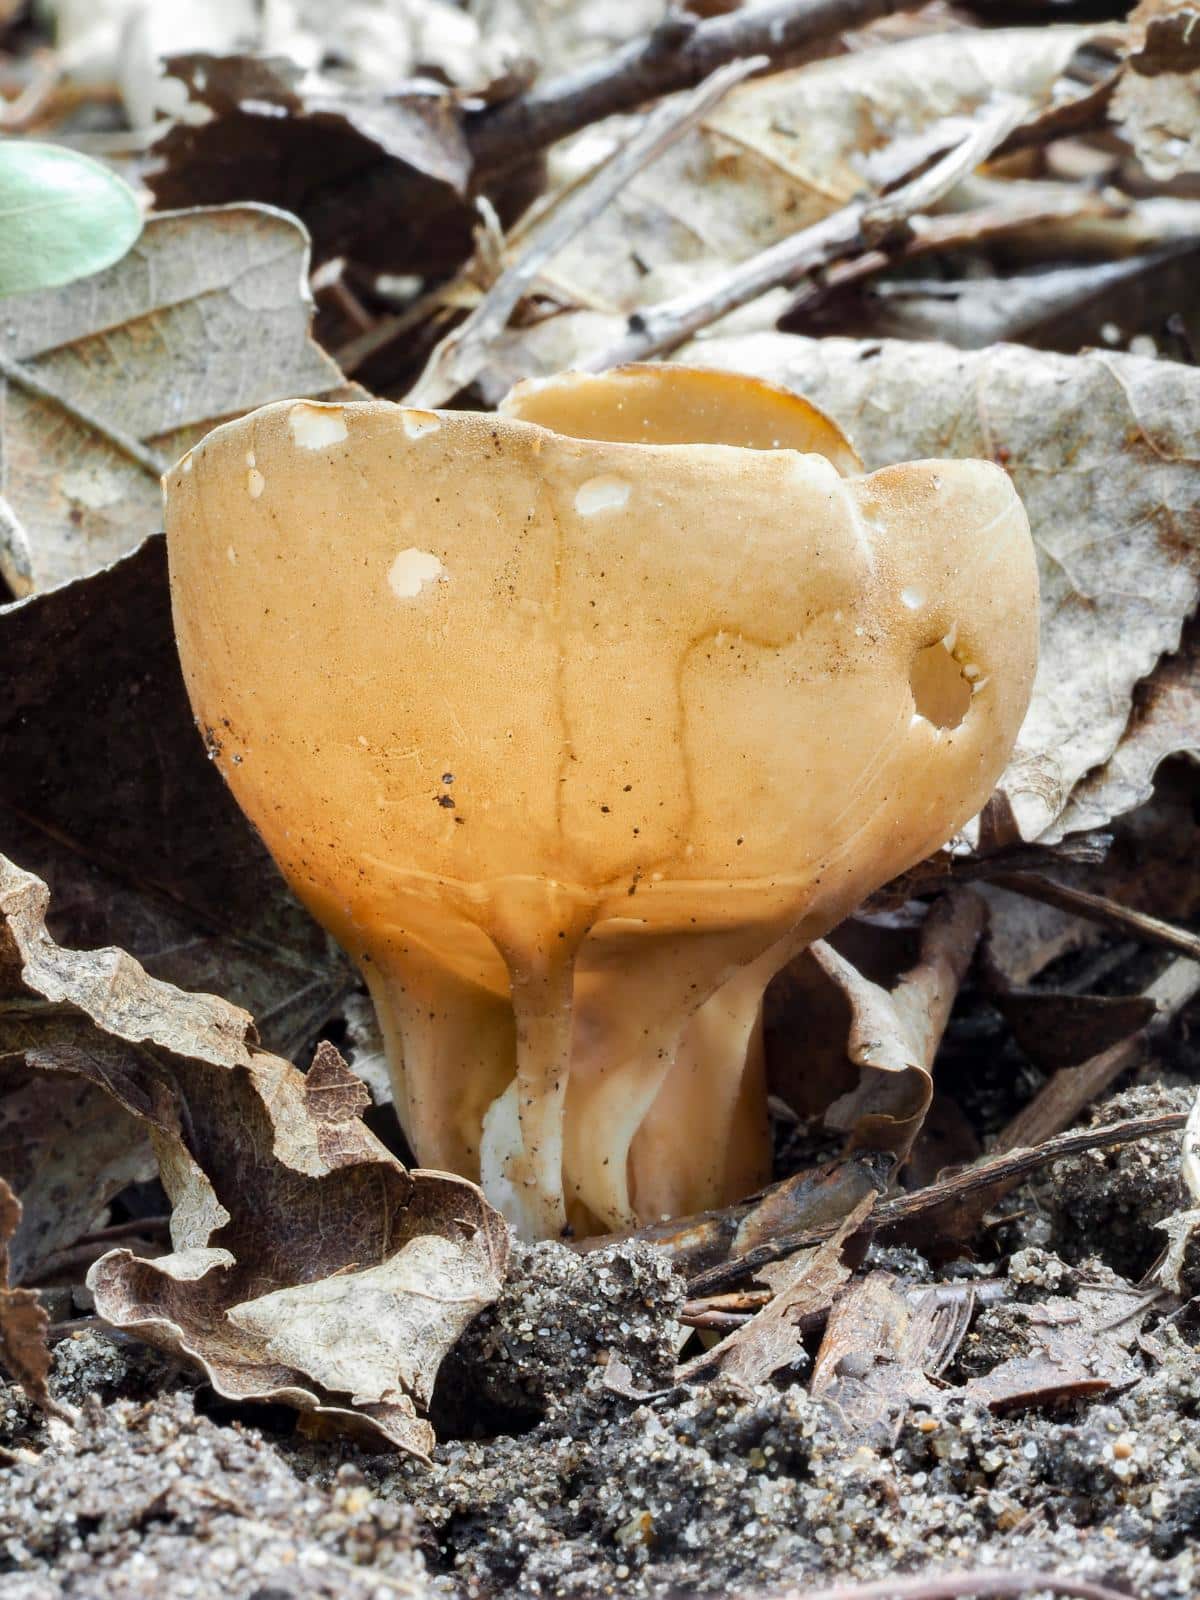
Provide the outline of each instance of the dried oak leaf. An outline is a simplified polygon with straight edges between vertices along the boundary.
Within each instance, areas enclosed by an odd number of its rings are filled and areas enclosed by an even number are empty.
[[[28,1397],[46,1410],[57,1411],[49,1396],[47,1384],[50,1368],[50,1354],[46,1341],[49,1318],[34,1290],[10,1287],[9,1245],[20,1223],[23,1208],[6,1181],[0,1177],[0,1365],[19,1385]]]
[[[1144,995],[1112,996],[1029,989],[997,994],[991,999],[1006,1020],[1019,1047],[1045,1073],[1072,1067],[1109,1049],[1141,1031],[1156,1014],[1155,1002]]]
[[[974,353],[935,344],[807,339],[770,334],[700,341],[685,358],[769,378],[803,392],[844,426],[869,468],[925,456],[985,457],[1004,465],[1025,502],[1038,552],[1042,603],[1041,658],[1030,710],[1000,788],[1008,795],[1024,839],[1053,843],[1066,832],[1068,803],[1083,777],[1112,758],[1130,721],[1135,685],[1154,671],[1160,657],[1179,648],[1184,623],[1200,597],[1200,372],[1179,364],[1111,352],[1066,356],[1003,345]],[[1124,797],[1114,788],[1112,804],[1123,807]]]
[[[1143,0],[1126,20],[1132,36],[1125,69],[1112,100],[1112,119],[1129,140],[1148,175],[1163,183],[1200,169],[1200,17],[1200,10],[1186,0]]]
[[[303,74],[292,62],[279,58],[196,54],[168,57],[165,69],[185,90],[183,113],[152,149],[162,166],[146,179],[161,208],[260,201],[296,214],[309,229],[318,262],[341,253],[361,264],[395,273],[411,270],[426,276],[450,271],[469,255],[476,211],[467,194],[472,167],[457,94],[431,79],[412,79],[390,92],[350,91]],[[491,197],[503,215],[535,198],[538,167],[528,172]]]
[[[956,994],[974,954],[984,924],[984,906],[972,892],[959,889],[943,897],[930,910],[922,925],[915,961],[907,956],[912,944],[882,921],[874,927],[862,922],[855,937],[865,959],[871,959],[865,936],[875,931],[881,947],[900,958],[886,977],[874,960],[876,982],[828,941],[815,942],[772,986],[767,1042],[768,1071],[772,1090],[803,1115],[822,1111],[826,1125],[852,1133],[861,1145],[906,1155],[919,1131],[932,1095],[932,1065]],[[811,1100],[817,1085],[821,1103]]]
[[[1131,1353],[1155,1297],[1117,1281],[1081,1284],[1074,1299],[1056,1295],[1036,1304],[1009,1304],[989,1310],[987,1319],[994,1329],[1006,1332],[1016,1349],[984,1374],[970,1378],[963,1391],[966,1397],[998,1410],[1045,1404],[1131,1386],[1142,1376],[1142,1369]]]
[[[832,1308],[814,1367],[810,1393],[824,1401],[835,1423],[844,1433],[871,1437],[877,1442],[893,1442],[911,1405],[940,1410],[945,1392],[934,1382],[950,1362],[969,1325],[973,1308],[970,1297],[941,1300],[934,1289],[918,1295],[913,1303],[899,1290],[893,1273],[875,1269],[849,1286]]]
[[[215,996],[185,993],[151,977],[123,950],[68,950],[55,943],[44,925],[49,892],[40,880],[0,857],[0,908],[25,990],[80,1021],[80,1035],[26,1048],[26,1063],[45,1072],[74,1074],[98,1085],[147,1129],[172,1206],[170,1254],[149,1261],[117,1249],[96,1262],[88,1278],[100,1316],[198,1364],[218,1392],[231,1399],[283,1401],[321,1421],[427,1456],[434,1435],[423,1415],[440,1360],[470,1320],[499,1293],[508,1245],[507,1227],[474,1184],[448,1175],[406,1170],[358,1120],[367,1094],[329,1045],[318,1051],[311,1078],[256,1047],[250,1016]]]
[[[89,578],[0,609],[0,840],[0,849],[46,880],[52,891],[50,930],[63,945],[118,943],[158,977],[184,988],[220,993],[254,1015],[265,1046],[290,1058],[306,1048],[355,983],[348,965],[290,891],[207,757],[185,695],[172,629],[164,540],[157,535],[132,554]],[[72,1102],[71,1116],[83,1116],[76,1086],[56,1091]]]
[[[70,1039],[78,1029],[77,1020],[27,992],[20,975],[21,960],[14,942],[0,924],[0,1172],[18,1204],[5,1244],[8,1280],[16,1284],[35,1277],[43,1263],[57,1251],[73,1244],[89,1227],[107,1202],[130,1183],[153,1177],[155,1169],[148,1142],[136,1119],[115,1107],[102,1089],[80,1079],[50,1079],[26,1063],[26,1052],[52,1038]]]
[[[216,423],[282,396],[323,396],[342,387],[342,374],[309,336],[308,239],[297,220],[261,206],[242,206],[151,217],[134,249],[111,268],[76,284],[0,303],[0,399],[0,487],[20,526],[0,525],[0,578],[20,596],[92,572],[130,550],[161,526],[161,495],[155,463],[169,464]]]

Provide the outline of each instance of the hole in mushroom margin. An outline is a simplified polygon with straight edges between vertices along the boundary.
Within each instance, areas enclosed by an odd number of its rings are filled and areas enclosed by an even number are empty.
[[[950,648],[946,638],[940,638],[917,652],[913,659],[909,676],[915,714],[940,729],[949,730],[961,725],[972,703],[973,687],[962,665]]]

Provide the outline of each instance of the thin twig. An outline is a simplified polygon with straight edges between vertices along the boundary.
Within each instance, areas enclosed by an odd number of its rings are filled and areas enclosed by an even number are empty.
[[[1109,103],[1122,77],[1123,62],[1117,58],[1106,76],[1085,92],[1049,105],[1011,134],[997,152],[997,156],[1004,157],[1034,147],[1043,147],[1049,142],[1095,131],[1105,125]]]
[[[443,319],[452,308],[447,303],[447,290],[461,281],[466,281],[466,274],[462,273],[449,285],[440,282],[436,288],[421,295],[402,311],[381,316],[368,329],[337,348],[333,353],[340,369],[348,377],[399,337],[426,322],[441,311]]]
[[[723,1315],[736,1319],[729,1326],[739,1325],[774,1298],[771,1290],[751,1290],[687,1300],[677,1320],[686,1325],[705,1327],[721,1325],[700,1320],[706,1316]],[[985,1279],[932,1284],[917,1282],[906,1285],[905,1297],[915,1305],[919,1300],[932,1296],[938,1305],[957,1305],[968,1300],[974,1303],[995,1304],[1011,1296],[1011,1287],[1004,1279]],[[797,1317],[796,1326],[803,1332],[815,1331],[822,1326],[828,1314],[828,1307],[814,1313]]]
[[[1020,121],[1028,108],[1024,101],[1007,97],[976,122],[968,136],[922,174],[886,195],[859,199],[740,263],[722,276],[696,290],[633,313],[627,334],[615,345],[580,364],[588,370],[598,371],[671,351],[709,325],[774,288],[790,285],[841,258],[874,247],[879,236],[899,227],[913,215],[929,208],[986,158]]]
[[[956,1573],[945,1573],[903,1578],[892,1577],[863,1583],[840,1584],[829,1588],[782,1591],[770,1596],[767,1600],[1018,1600],[1022,1596],[1044,1591],[1073,1600],[1131,1600],[1130,1594],[1084,1579],[1033,1570],[999,1571],[995,1569],[978,1569]]]
[[[1012,1186],[1034,1172],[1065,1157],[1092,1149],[1117,1147],[1182,1128],[1186,1121],[1186,1113],[1170,1112],[1061,1134],[1035,1147],[1015,1149],[986,1160],[913,1193],[897,1197],[879,1205],[865,1226],[873,1232],[908,1221],[925,1212],[1001,1186]]]
[[[1070,209],[1038,202],[994,205],[923,219],[921,228],[889,249],[877,247],[833,264],[820,278],[801,287],[783,312],[780,321],[806,313],[831,292],[854,285],[927,256],[977,248],[986,244],[1064,221],[1107,219],[1123,215],[1129,208],[1101,196],[1085,195]]]
[[[728,1313],[753,1313],[771,1300],[774,1291],[768,1289],[745,1289],[737,1291],[714,1295],[701,1300],[688,1301],[683,1310],[699,1314],[704,1311],[720,1311]]]
[[[778,0],[701,21],[674,11],[646,38],[635,40],[605,60],[554,78],[514,99],[471,115],[464,129],[478,175],[489,178],[520,165],[556,141],[612,115],[632,111],[658,97],[692,87],[721,66],[738,58],[767,57],[761,66],[776,66],[823,41],[863,26],[885,15],[918,8],[924,0]]]
[[[115,427],[107,420],[58,392],[31,370],[0,351],[0,376],[35,397],[53,405],[84,427],[101,437],[155,479],[161,478],[168,464],[131,435]]]
[[[750,1321],[754,1313],[750,1312],[728,1312],[704,1309],[694,1309],[686,1303],[678,1317],[680,1325],[723,1333],[734,1332]]]
[[[47,1342],[52,1345],[79,1332],[91,1332],[118,1345],[132,1345],[143,1343],[137,1337],[112,1326],[93,1313],[49,1324],[46,1333]]]
[[[1114,1148],[1184,1127],[1188,1114],[1170,1112],[1062,1134],[1034,1148],[1023,1148],[993,1157],[914,1192],[877,1204],[861,1231],[874,1235],[943,1207],[958,1205],[985,1192],[1013,1187],[1030,1174],[1062,1158],[1095,1148]],[[689,1280],[689,1293],[694,1299],[718,1292],[750,1276],[762,1266],[820,1244],[836,1230],[832,1224],[766,1242],[744,1255],[706,1269]]]
[[[421,375],[405,397],[405,405],[434,407],[441,404],[472,382],[486,362],[488,349],[504,330],[513,311],[532,286],[545,263],[557,253],[616,197],[631,179],[692,127],[728,90],[766,62],[762,57],[731,62],[717,70],[688,96],[672,99],[650,113],[630,139],[552,212],[515,261],[499,277],[469,316],[446,336],[433,351]]]
[[[1056,907],[1111,927],[1144,943],[1156,944],[1200,962],[1200,936],[1158,918],[1125,906],[1104,896],[1063,884],[1037,873],[1019,872],[994,875],[990,881],[996,886],[1013,891],[1027,898]]]

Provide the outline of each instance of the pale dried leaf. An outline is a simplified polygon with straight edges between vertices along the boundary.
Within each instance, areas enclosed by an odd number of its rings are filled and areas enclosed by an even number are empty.
[[[1024,838],[1053,842],[1064,834],[1063,813],[1079,780],[1111,757],[1129,721],[1135,685],[1180,643],[1182,626],[1200,596],[1200,371],[1116,352],[1061,356],[1008,345],[968,354],[941,345],[804,339],[778,334],[698,343],[681,357],[769,378],[806,394],[844,427],[870,468],[921,457],[983,457],[1003,464],[1025,502],[1038,552],[1042,603],[1041,658],[1031,707],[1001,787],[1011,801]]]
[[[0,913],[18,958],[20,984],[30,993],[57,1006],[68,1005],[83,1013],[102,1033],[138,1045],[148,1043],[227,1068],[250,1065],[253,1022],[247,1013],[214,996],[186,993],[147,975],[138,963],[117,947],[80,951],[64,949],[53,940],[45,923],[50,891],[34,876],[0,857]]]
[[[1127,18],[1132,37],[1127,66],[1111,103],[1113,121],[1122,129],[1150,177],[1162,183],[1200,169],[1200,60],[1196,43],[1200,12],[1186,0],[1143,0]]]
[[[1035,109],[1049,103],[1074,53],[1098,31],[1071,27],[956,32],[879,47],[759,78],[731,92],[697,129],[632,181],[617,201],[545,270],[545,283],[572,303],[599,310],[626,312],[665,296],[659,270],[687,267],[691,287],[902,175],[896,161],[921,156],[924,136],[939,124],[971,117],[1001,95],[1018,96]],[[621,135],[617,127],[585,133],[566,170],[571,171],[607,154],[606,142]]]
[[[590,63],[603,61],[621,46],[650,33],[669,9],[667,0],[543,0],[466,0],[465,12],[476,21],[485,38],[497,35],[515,40],[522,54],[537,62],[541,79]]]
[[[434,1440],[423,1412],[440,1361],[471,1317],[498,1294],[508,1247],[507,1228],[473,1183],[442,1174],[407,1171],[358,1120],[366,1092],[329,1045],[319,1050],[311,1081],[287,1063],[256,1048],[250,1016],[214,996],[187,994],[151,977],[119,949],[72,951],[57,945],[44,926],[48,894],[41,881],[0,857],[0,917],[22,994],[54,1003],[23,1051],[27,1067],[77,1076],[101,1088],[149,1132],[170,1200],[173,1253],[148,1261],[118,1249],[98,1261],[87,1278],[100,1315],[199,1365],[219,1393],[240,1400],[278,1400],[424,1456]]]
[[[93,419],[91,425],[0,374],[4,421],[0,444],[0,487],[25,531],[27,544],[7,538],[0,526],[0,574],[16,594],[27,594],[94,571],[133,548],[161,525],[161,496],[156,472],[121,448],[108,430],[123,433],[167,465],[217,422],[277,398],[328,393],[342,385],[341,373],[309,336],[308,240],[296,219],[264,207],[248,205],[151,217],[137,245],[111,269],[68,287],[0,303],[0,353]]]
[[[398,1403],[405,1393],[427,1407],[442,1353],[494,1296],[491,1285],[482,1284],[475,1264],[453,1240],[431,1234],[413,1239],[378,1266],[288,1287],[228,1308],[232,1324],[262,1338],[268,1357],[307,1371],[328,1390],[349,1392],[355,1405]],[[431,1305],[430,1287],[436,1285],[436,1305]]]
[[[1162,660],[1149,679],[1138,688],[1132,716],[1116,749],[1105,764],[1087,776],[1076,788],[1058,826],[1063,834],[1095,828],[1144,804],[1152,796],[1156,772],[1163,761],[1180,753],[1200,761],[1200,643],[1194,627],[1189,629],[1181,651]]]

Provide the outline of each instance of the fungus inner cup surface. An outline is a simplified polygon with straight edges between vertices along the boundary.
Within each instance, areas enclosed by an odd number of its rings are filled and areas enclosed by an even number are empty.
[[[277,403],[217,429],[167,475],[167,526],[175,625],[188,693],[214,760],[296,892],[360,965],[382,1019],[402,1125],[421,1164],[472,1175],[529,1237],[612,1228],[723,1203],[766,1177],[769,1153],[760,1036],[762,991],[779,967],[886,881],[939,846],[987,800],[1027,707],[1037,655],[1037,579],[1025,514],[1005,474],[983,461],[916,462],[864,475],[845,436],[808,402],[755,380],[664,365],[518,386],[499,415],[418,412],[386,403]]]

